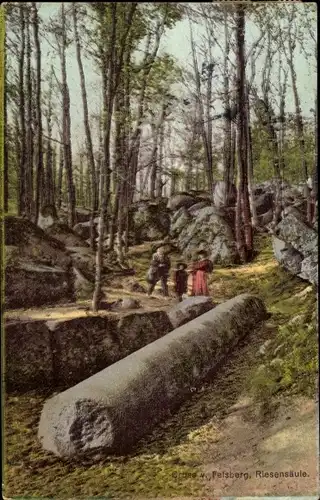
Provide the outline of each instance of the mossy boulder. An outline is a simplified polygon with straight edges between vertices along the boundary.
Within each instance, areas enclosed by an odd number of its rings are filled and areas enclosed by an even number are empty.
[[[136,243],[140,243],[146,241],[156,241],[165,237],[170,232],[170,218],[168,210],[166,208],[164,203],[146,201],[142,201],[131,207],[131,215],[134,238]]]
[[[68,301],[74,299],[74,277],[72,269],[72,262],[63,243],[49,235],[40,228],[28,220],[23,218],[8,216],[5,220],[6,265],[5,278],[5,303],[7,308],[29,307]]]

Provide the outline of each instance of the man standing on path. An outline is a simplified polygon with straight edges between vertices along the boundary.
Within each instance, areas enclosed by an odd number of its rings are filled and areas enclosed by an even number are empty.
[[[162,293],[166,297],[168,297],[168,287],[167,283],[171,264],[169,256],[165,252],[163,247],[159,247],[153,255],[148,274],[148,279],[149,285],[148,292],[148,296],[151,296],[157,282],[161,280]]]

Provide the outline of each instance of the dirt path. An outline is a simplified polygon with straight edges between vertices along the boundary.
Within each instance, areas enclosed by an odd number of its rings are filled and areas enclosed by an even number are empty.
[[[254,408],[250,405],[241,409],[241,399],[234,408],[230,408],[230,415],[217,423],[217,431],[220,439],[211,445],[205,454],[203,469],[206,477],[208,494],[220,496],[244,496],[249,494],[253,496],[272,495],[316,495],[318,489],[317,480],[317,456],[316,407],[314,402],[307,399],[296,399],[286,403],[271,422],[262,424],[247,416]],[[218,477],[219,471],[223,475],[240,473],[241,477],[226,478]],[[297,474],[300,477],[291,477]]]
[[[140,308],[114,312],[99,310],[98,315],[102,316],[111,315],[121,315],[136,312],[140,313],[145,311],[162,310],[166,310],[176,303],[177,301],[173,295],[167,298],[162,297],[158,284],[152,297],[148,297],[145,293],[131,292],[122,285],[123,281],[125,286],[127,278],[117,278],[117,282],[109,285],[103,289],[106,295],[108,302],[114,302],[120,299],[128,297],[138,300],[142,304]],[[50,306],[35,308],[10,310],[6,312],[6,316],[7,320],[43,320],[48,319],[52,320],[61,319],[69,319],[78,318],[84,316],[96,316],[96,313],[91,313],[91,300],[83,300],[75,304],[64,304],[48,307]]]

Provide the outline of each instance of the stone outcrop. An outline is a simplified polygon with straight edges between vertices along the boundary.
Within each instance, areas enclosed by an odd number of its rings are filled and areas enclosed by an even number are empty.
[[[63,243],[67,247],[88,247],[89,245],[85,240],[72,230],[64,223],[57,222],[45,229],[47,234]]]
[[[67,255],[65,245],[51,236],[27,219],[7,215],[5,219],[5,243],[6,247],[5,256],[6,261],[5,280],[5,308],[12,308],[29,307],[68,301],[74,299],[74,277],[71,258]]]
[[[290,272],[295,275],[299,274],[301,270],[301,266],[303,259],[303,255],[299,252],[294,249],[291,245],[273,236],[272,240],[273,250],[275,256],[277,260],[284,268]]]
[[[264,229],[264,230],[268,231],[268,225],[272,222],[275,197],[276,193],[276,182],[272,180],[255,186],[253,192],[255,200],[256,211],[258,216],[258,230]],[[305,195],[305,184],[302,189],[298,186],[291,186],[287,183],[283,183],[281,191],[281,200],[284,216],[288,210],[297,209],[300,213],[300,219],[306,222],[307,206],[307,201]]]
[[[38,263],[33,264],[20,262],[20,265],[6,266],[5,301],[5,305],[7,309],[17,309],[21,308],[26,309],[30,307],[48,305],[73,301],[76,296],[73,274],[69,270],[57,267],[46,266]]]
[[[275,229],[275,233],[278,238],[289,243],[304,256],[312,255],[318,251],[318,235],[316,231],[305,224],[296,213],[289,212],[282,220]]]
[[[25,389],[40,388],[44,386],[51,386],[53,382],[52,355],[51,336],[45,321],[18,321],[6,323],[4,345],[5,343],[5,367],[4,380],[7,391],[18,389]]]
[[[112,317],[86,316],[74,319],[50,321],[16,321],[7,323],[5,331],[6,367],[6,386],[8,391],[15,390],[23,391],[37,388],[54,387],[69,387],[112,364],[138,349],[166,334],[173,328],[167,314],[162,311],[147,312],[128,314],[120,318],[114,315]]]
[[[132,239],[138,244],[144,241],[155,241],[164,238],[170,232],[170,218],[169,213],[164,202],[153,202],[149,200],[141,201],[136,203],[130,207],[130,215],[132,231]]]
[[[94,285],[93,281],[88,280],[79,269],[73,267],[74,277],[74,282],[75,296],[77,300],[82,300],[92,298],[94,289]]]
[[[279,263],[292,273],[316,285],[318,284],[318,233],[311,227],[306,224],[301,214],[296,208],[291,207],[284,212],[284,217],[275,229],[275,236],[273,238],[273,244],[274,254]]]
[[[88,222],[84,222],[76,224],[73,228],[73,232],[79,236],[84,240],[86,241],[90,239],[90,231],[91,225],[90,221]],[[93,224],[94,236],[95,240],[97,238],[98,234],[97,228],[97,224]]]
[[[209,200],[205,200],[198,202],[191,206],[188,210],[189,214],[193,215],[201,209],[206,207],[212,205]]]
[[[213,262],[225,265],[231,264],[235,262],[237,257],[237,253],[233,230],[229,222],[224,211],[213,206],[209,206],[200,209],[191,215],[185,208],[179,209],[179,216],[175,216],[172,221],[171,230],[172,236],[176,238],[176,242],[185,259],[192,259],[198,250],[206,250]]]
[[[167,207],[170,211],[174,212],[178,210],[183,207],[185,208],[189,208],[190,207],[199,201],[195,196],[187,193],[178,193],[176,194],[171,196],[168,201]]]
[[[255,200],[256,212],[259,217],[263,214],[264,214],[273,209],[274,195],[272,192],[265,192],[256,197]]]
[[[175,330],[75,386],[53,397],[46,402],[42,411],[38,431],[38,436],[44,448],[60,457],[72,458],[89,457],[93,460],[109,453],[124,453],[158,423],[178,408],[180,404],[188,398],[192,388],[198,386],[222,361],[239,340],[265,320],[267,315],[263,302],[258,298],[245,294],[234,298]]]
[[[77,207],[75,211],[76,215],[76,222],[78,223],[82,223],[89,222],[91,217],[91,210],[84,208]],[[67,223],[68,219],[68,205],[64,203],[62,203],[59,214],[59,220],[63,221],[63,222]],[[98,214],[94,214],[95,218]]]

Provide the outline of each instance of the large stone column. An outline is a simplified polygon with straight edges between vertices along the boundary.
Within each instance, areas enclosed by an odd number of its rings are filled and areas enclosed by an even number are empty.
[[[89,456],[97,459],[103,454],[124,452],[140,438],[151,431],[154,425],[173,411],[188,397],[191,389],[202,381],[237,343],[243,337],[257,327],[267,316],[265,306],[259,298],[244,293],[222,304],[139,350],[66,391],[55,396],[46,402],[42,411],[38,434],[44,448],[62,457],[72,457]]]

